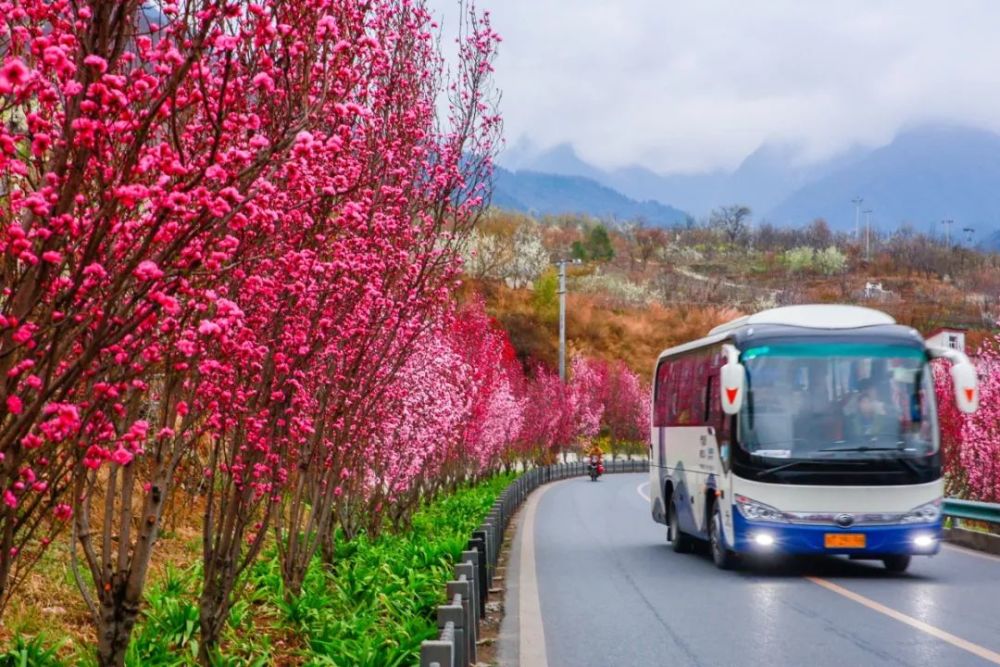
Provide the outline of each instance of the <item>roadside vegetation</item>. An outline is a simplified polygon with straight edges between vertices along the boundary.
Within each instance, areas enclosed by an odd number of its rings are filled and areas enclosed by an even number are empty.
[[[335,563],[328,567],[318,556],[311,561],[300,595],[288,596],[274,545],[270,543],[248,573],[242,599],[232,607],[214,665],[350,665],[377,667],[414,664],[418,659],[420,642],[437,634],[433,609],[442,602],[445,586],[472,530],[479,524],[503,489],[515,478],[513,474],[502,474],[471,484],[464,484],[418,509],[406,529],[371,538],[363,534],[350,541],[338,534]],[[61,549],[52,549],[28,585],[46,605],[42,610],[16,602],[8,614],[7,629],[17,634],[0,657],[0,665],[64,666],[97,664],[91,647],[95,639],[79,600]],[[198,665],[199,640],[197,599],[203,585],[201,565],[197,564],[198,547],[179,534],[165,536],[167,558],[149,587],[145,607],[126,656],[126,665]]]

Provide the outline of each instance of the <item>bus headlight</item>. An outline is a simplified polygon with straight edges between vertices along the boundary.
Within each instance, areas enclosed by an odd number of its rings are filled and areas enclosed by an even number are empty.
[[[759,546],[764,547],[770,547],[774,545],[775,541],[774,536],[769,533],[760,532],[754,535],[753,539],[755,543]]]
[[[742,516],[748,520],[787,523],[787,519],[781,511],[771,506],[756,501],[741,495],[735,495],[735,500],[739,511]]]
[[[904,524],[925,523],[932,523],[937,521],[941,517],[940,499],[933,502],[925,504],[911,510],[902,516],[900,522]]]
[[[935,543],[935,538],[931,535],[922,534],[913,538],[913,542],[916,547],[921,548],[927,548],[932,547]]]

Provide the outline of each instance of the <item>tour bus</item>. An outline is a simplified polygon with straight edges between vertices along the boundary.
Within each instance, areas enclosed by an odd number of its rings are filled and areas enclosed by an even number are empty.
[[[742,553],[835,554],[882,561],[887,569],[901,573],[908,567],[911,555],[937,553],[941,534],[943,482],[933,376],[929,361],[940,357],[949,363],[959,410],[973,413],[979,401],[975,368],[961,350],[928,346],[917,331],[874,309],[842,305],[802,305],[777,308],[742,317],[713,329],[707,337],[663,351],[656,362],[652,395],[650,459],[650,497],[653,520],[667,525],[667,538],[678,552],[688,551],[696,540],[708,541],[715,564],[724,569],[732,567]]]

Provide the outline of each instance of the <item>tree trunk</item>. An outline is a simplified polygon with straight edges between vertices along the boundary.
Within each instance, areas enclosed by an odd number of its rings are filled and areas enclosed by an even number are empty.
[[[218,590],[218,586],[212,585],[206,580],[199,607],[199,618],[201,639],[198,657],[199,662],[206,667],[211,667],[212,663],[211,658],[212,650],[218,647],[222,631],[226,624],[228,615],[227,595]]]
[[[320,551],[322,563],[330,573],[334,572],[336,560],[336,547],[335,543],[336,527],[336,517],[334,512],[330,512],[330,516],[327,520],[330,524],[320,539]]]
[[[131,634],[139,612],[139,604],[130,604],[124,600],[116,605],[112,599],[100,604],[100,611],[98,633],[98,662],[101,667],[123,667]]]

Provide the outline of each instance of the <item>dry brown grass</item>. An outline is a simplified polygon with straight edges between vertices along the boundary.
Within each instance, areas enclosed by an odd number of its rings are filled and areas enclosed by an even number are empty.
[[[0,646],[8,645],[16,635],[35,636],[41,634],[58,643],[67,638],[71,641],[63,643],[61,653],[65,658],[72,653],[71,644],[79,646],[95,645],[96,633],[88,610],[75,581],[70,564],[70,535],[67,531],[52,543],[18,589],[5,612],[0,627]],[[204,503],[199,498],[179,494],[173,505],[174,514],[168,518],[156,545],[147,582],[147,588],[164,577],[168,568],[187,568],[200,558],[201,520],[204,513]],[[86,565],[79,554],[81,575],[87,578]]]
[[[644,308],[630,308],[615,306],[597,296],[571,293],[567,298],[567,346],[569,355],[580,353],[610,360],[620,359],[643,377],[649,377],[658,354],[666,348],[706,335],[711,328],[741,315],[739,311],[730,308],[714,306],[652,306]],[[478,289],[485,297],[488,311],[508,331],[513,345],[524,363],[540,361],[555,369],[558,362],[558,324],[540,316],[532,302],[532,293],[527,290],[513,290],[494,284],[480,284],[466,289]]]

